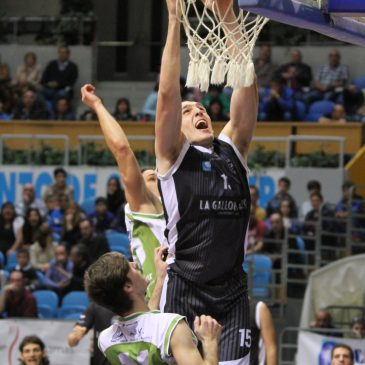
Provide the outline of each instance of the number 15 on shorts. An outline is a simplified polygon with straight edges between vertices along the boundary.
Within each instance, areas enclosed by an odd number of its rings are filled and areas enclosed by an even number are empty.
[[[239,330],[240,338],[240,347],[244,347],[249,348],[251,347],[251,329],[241,329]]]

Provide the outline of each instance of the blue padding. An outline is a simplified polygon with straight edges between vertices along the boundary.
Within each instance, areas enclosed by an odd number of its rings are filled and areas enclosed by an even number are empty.
[[[239,0],[240,7],[245,9],[250,12],[264,16],[276,21],[301,28],[309,29],[333,38],[349,43],[361,45],[365,45],[365,23],[357,22],[350,18],[332,17],[318,9],[304,4],[297,0]]]
[[[333,13],[335,13],[335,15],[346,16],[365,16],[365,1],[361,0],[329,0],[328,3],[328,12]]]

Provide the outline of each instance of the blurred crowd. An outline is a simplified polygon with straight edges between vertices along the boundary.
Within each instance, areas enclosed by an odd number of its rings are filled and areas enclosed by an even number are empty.
[[[301,51],[297,49],[291,50],[287,64],[277,65],[272,59],[270,46],[264,45],[259,48],[258,56],[254,61],[259,89],[260,102],[259,107],[259,121],[317,121],[321,123],[346,123],[346,121],[365,121],[365,104],[364,100],[365,76],[350,80],[350,71],[348,66],[341,63],[341,53],[335,48],[328,53],[328,60],[314,73],[310,65],[304,62]],[[75,110],[74,87],[78,77],[78,65],[71,60],[70,49],[66,46],[59,46],[57,58],[49,62],[44,69],[37,62],[37,55],[31,51],[24,55],[24,64],[16,66],[5,62],[0,65],[0,120],[98,120],[93,110],[84,110],[77,116]],[[185,88],[185,80],[182,76],[180,80],[182,99],[201,102],[207,110],[213,121],[227,121],[229,117],[229,108],[232,89],[211,85],[207,93],[202,93],[196,89]],[[128,97],[119,97],[112,113],[118,121],[154,121],[156,113],[157,95],[159,84],[157,80],[155,87],[147,97],[141,111],[134,111]]]

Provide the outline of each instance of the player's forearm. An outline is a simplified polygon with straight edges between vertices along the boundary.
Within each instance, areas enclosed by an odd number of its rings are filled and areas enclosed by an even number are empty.
[[[149,298],[148,306],[150,310],[158,310],[160,307],[160,302],[163,286],[164,280],[161,280],[157,279],[156,282],[155,286],[152,293],[150,300]]]
[[[118,153],[120,149],[125,148],[130,149],[129,143],[127,138],[123,130],[119,124],[112,116],[104,106],[102,103],[98,103],[94,109],[98,117],[99,123],[106,141],[107,145],[114,155]]]
[[[206,365],[217,365],[218,363],[218,341],[216,340],[211,340],[207,341],[203,341],[202,343],[203,351],[203,364]]]
[[[276,346],[272,347],[267,348],[266,353],[266,364],[269,365],[277,365],[277,353]]]
[[[179,19],[175,16],[170,16],[169,19],[167,37],[165,47],[162,55],[160,76],[159,91],[159,99],[162,97],[166,97],[180,99],[180,81],[179,83],[181,69],[180,60],[180,29],[181,25]]]

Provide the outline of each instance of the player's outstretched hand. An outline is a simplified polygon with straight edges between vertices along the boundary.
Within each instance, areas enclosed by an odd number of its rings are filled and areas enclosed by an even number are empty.
[[[163,281],[165,277],[167,272],[167,268],[168,266],[166,262],[166,257],[168,249],[168,246],[162,246],[155,248],[154,257],[155,266],[157,278]]]
[[[200,317],[196,317],[194,323],[194,331],[197,336],[201,342],[214,341],[219,341],[220,336],[221,332],[221,325],[213,318],[211,316],[201,315]]]
[[[95,88],[93,85],[89,84],[85,84],[81,89],[82,102],[90,108],[94,110],[97,104],[101,103],[101,99],[96,95],[95,94]]]

